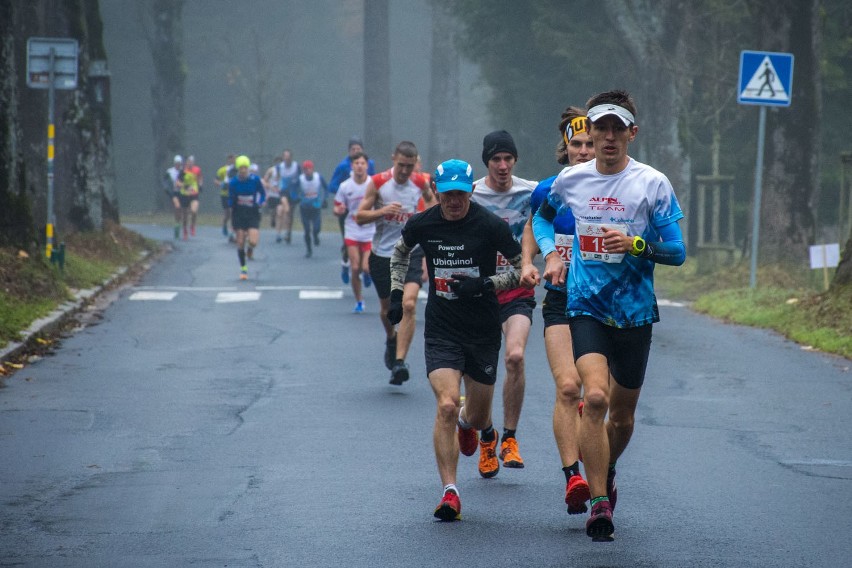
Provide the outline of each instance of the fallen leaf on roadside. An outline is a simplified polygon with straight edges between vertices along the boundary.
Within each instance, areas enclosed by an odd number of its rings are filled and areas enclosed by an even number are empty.
[[[48,345],[52,343],[52,341],[43,339],[43,338],[38,337],[35,341],[42,345]]]
[[[9,367],[16,369],[21,369],[25,366],[22,364],[8,362],[3,363]]]
[[[25,251],[23,250],[19,250],[17,256],[19,257],[17,258],[25,259],[29,258],[29,254]]]

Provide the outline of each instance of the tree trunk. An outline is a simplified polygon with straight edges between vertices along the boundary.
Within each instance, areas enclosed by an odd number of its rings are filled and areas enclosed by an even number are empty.
[[[185,146],[185,120],[184,105],[186,73],[183,52],[183,37],[182,14],[184,0],[151,0],[148,14],[152,21],[152,26],[148,29],[147,38],[153,61],[154,71],[154,79],[151,87],[152,103],[152,124],[154,139],[154,175],[152,180],[155,191],[154,205],[157,210],[171,209],[170,199],[163,190],[163,182],[166,169],[171,166],[173,156],[182,152]]]
[[[391,137],[390,94],[389,0],[364,0],[364,108],[365,130],[364,142],[368,153],[374,157],[378,169],[383,169],[389,165],[389,158],[393,149]]]
[[[448,4],[435,2],[432,6],[432,31],[430,105],[430,134],[428,152],[424,161],[424,170],[429,171],[437,164],[458,154],[459,150],[459,114],[460,98],[459,94],[460,60],[454,44],[457,30],[453,25],[455,21],[453,9]]]
[[[3,1],[0,5],[0,246],[14,246],[29,249],[33,244],[35,233],[29,202],[25,193],[24,171],[21,165],[21,133],[19,121],[18,86],[18,67],[16,63],[16,10],[14,4]]]
[[[791,107],[768,110],[763,198],[761,209],[760,263],[791,263],[800,265],[806,262],[809,245],[814,237],[813,203],[818,195],[820,140],[821,104],[820,52],[821,30],[818,20],[821,0],[763,1],[756,16],[762,39],[759,43],[767,51],[795,53],[794,77]]]
[[[616,23],[619,37],[625,42],[634,58],[634,65],[641,69],[644,78],[641,89],[633,94],[638,108],[637,121],[639,128],[637,143],[640,153],[637,158],[662,172],[668,177],[680,199],[683,210],[688,211],[689,186],[691,179],[691,162],[681,143],[678,117],[683,105],[681,95],[688,80],[685,43],[689,41],[689,9],[681,3],[673,1],[658,2],[621,0],[607,2],[603,4],[611,20]]]
[[[119,222],[118,202],[112,164],[112,144],[106,52],[103,43],[103,30],[98,0],[78,0],[67,4],[70,36],[77,38],[80,43],[78,75],[78,84],[66,124],[73,134],[73,144],[78,151],[70,153],[74,161],[70,200],[70,206],[65,212],[69,227],[76,230],[102,230],[105,221]]]

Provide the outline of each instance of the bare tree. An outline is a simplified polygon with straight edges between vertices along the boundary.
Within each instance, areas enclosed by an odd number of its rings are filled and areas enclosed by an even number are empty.
[[[456,154],[459,150],[459,112],[460,100],[459,96],[460,58],[455,45],[455,35],[458,31],[453,24],[455,20],[453,8],[443,2],[432,2],[432,31],[430,105],[430,137],[426,164],[427,168]]]
[[[377,157],[377,165],[386,156],[390,156],[392,149],[390,109],[390,79],[389,8],[389,0],[364,0],[364,97],[365,143],[370,154]]]
[[[792,108],[771,109],[767,118],[767,135],[765,152],[764,197],[761,209],[761,262],[802,264],[807,257],[807,248],[814,237],[814,201],[818,193],[819,173],[821,106],[821,87],[820,61],[821,53],[820,0],[762,0],[755,15],[761,45],[768,51],[795,53],[795,80],[793,85]]]
[[[171,157],[183,151],[185,144],[185,85],[187,73],[184,60],[182,15],[184,0],[146,0],[140,7],[139,18],[146,31],[146,38],[152,57],[154,69],[154,79],[151,86],[152,106],[152,126],[154,138],[154,151],[153,178],[155,187],[162,188],[164,171],[171,163]],[[165,193],[157,189],[154,204],[157,211],[170,207],[170,202]]]

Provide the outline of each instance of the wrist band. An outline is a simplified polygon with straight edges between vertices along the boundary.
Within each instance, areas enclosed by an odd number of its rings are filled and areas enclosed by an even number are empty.
[[[635,236],[633,239],[632,246],[631,250],[629,251],[631,255],[638,257],[645,251],[646,247],[646,243],[644,239],[639,236]]]

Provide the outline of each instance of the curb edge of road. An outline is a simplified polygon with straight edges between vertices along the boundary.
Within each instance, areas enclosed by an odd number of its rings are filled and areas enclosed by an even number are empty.
[[[92,302],[105,292],[121,284],[127,279],[145,272],[161,257],[170,251],[171,247],[164,243],[160,243],[158,247],[152,250],[142,251],[136,261],[129,265],[120,267],[109,277],[100,284],[91,288],[73,291],[74,298],[61,304],[47,315],[32,322],[29,327],[20,332],[21,339],[10,343],[0,349],[0,364],[20,356],[26,351],[31,349],[37,337],[54,333]],[[5,377],[0,376],[0,381]]]

